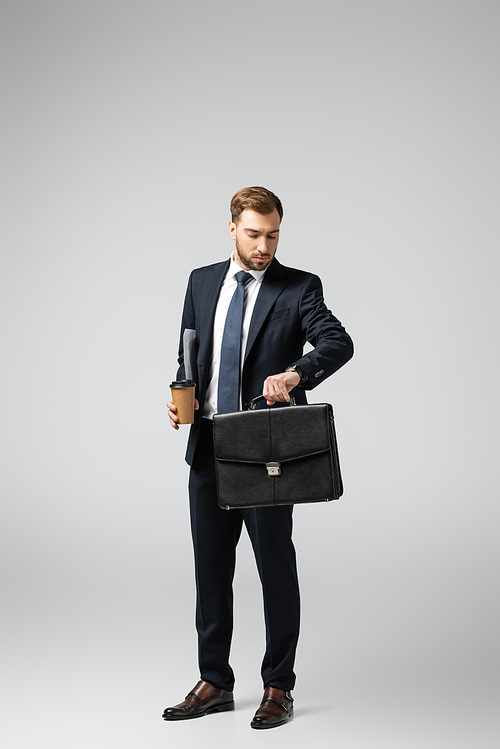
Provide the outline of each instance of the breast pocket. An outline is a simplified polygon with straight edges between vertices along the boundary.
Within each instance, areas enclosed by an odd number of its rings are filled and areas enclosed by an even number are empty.
[[[268,321],[270,322],[274,320],[284,318],[282,317],[289,316],[290,314],[290,308],[282,308],[284,309],[276,310],[269,315]]]

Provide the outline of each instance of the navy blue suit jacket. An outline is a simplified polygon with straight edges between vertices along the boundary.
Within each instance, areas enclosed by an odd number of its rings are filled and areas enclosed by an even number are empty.
[[[305,390],[312,389],[336,371],[353,356],[353,342],[338,319],[329,311],[324,302],[321,280],[315,275],[282,265],[274,258],[266,272],[256,302],[251,321],[242,375],[242,401],[247,403],[262,392],[264,380],[269,376],[283,372],[291,365],[298,364],[307,375],[309,382],[295,388],[293,392],[296,402],[302,404],[307,403]],[[191,466],[200,428],[205,395],[210,374],[214,318],[219,294],[230,263],[226,261],[196,269],[190,275],[185,300],[181,328],[178,379],[185,378],[182,344],[184,329],[195,329],[198,344],[197,361],[197,396],[201,409],[195,413],[195,421],[191,428],[186,453],[186,460]],[[303,346],[307,340],[315,348],[303,355]]]

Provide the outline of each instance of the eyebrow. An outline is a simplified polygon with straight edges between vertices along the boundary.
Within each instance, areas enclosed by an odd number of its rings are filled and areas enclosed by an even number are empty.
[[[263,232],[262,232],[258,229],[253,228],[249,227],[245,227],[245,231],[257,233],[265,233]],[[278,227],[277,229],[271,230],[267,232],[268,234],[275,233],[279,233],[280,229]]]

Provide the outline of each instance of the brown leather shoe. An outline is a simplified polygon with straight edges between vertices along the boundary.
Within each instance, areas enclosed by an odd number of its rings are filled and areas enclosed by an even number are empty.
[[[163,720],[182,720],[200,717],[212,713],[234,710],[234,706],[233,693],[215,687],[206,681],[200,680],[194,688],[186,697],[184,701],[173,707],[166,708],[163,714]]]
[[[293,716],[293,700],[290,692],[277,688],[271,687],[267,687],[264,692],[263,699],[250,724],[252,728],[259,729],[264,729],[276,727],[287,723]]]

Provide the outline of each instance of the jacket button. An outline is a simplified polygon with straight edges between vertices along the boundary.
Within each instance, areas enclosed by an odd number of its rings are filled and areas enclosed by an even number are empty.
[[[314,374],[315,378],[317,378],[321,376],[323,373],[324,375],[324,370],[320,370],[316,373]]]

